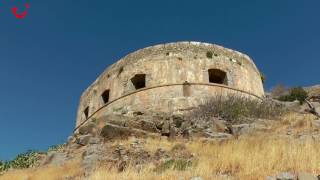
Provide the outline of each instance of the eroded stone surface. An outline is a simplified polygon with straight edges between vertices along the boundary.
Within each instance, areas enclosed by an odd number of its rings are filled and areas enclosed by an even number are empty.
[[[41,163],[41,165],[50,165],[48,164],[58,166],[62,165],[67,162],[68,158],[69,159],[66,153],[60,152],[49,152],[45,159]]]

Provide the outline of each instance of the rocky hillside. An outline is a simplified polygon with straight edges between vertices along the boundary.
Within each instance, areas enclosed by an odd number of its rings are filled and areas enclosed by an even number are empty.
[[[173,115],[156,112],[131,112],[127,114],[117,114],[109,115],[101,119],[96,119],[80,128],[78,132],[69,138],[66,144],[53,149],[49,152],[38,157],[37,162],[33,168],[17,170],[12,169],[3,174],[0,179],[88,179],[98,180],[103,179],[184,179],[188,180],[223,179],[297,179],[301,180],[318,179],[320,158],[319,154],[320,142],[320,119],[310,111],[310,107],[306,104],[301,104],[297,102],[280,102],[269,99],[261,103],[250,100],[233,97],[226,99],[213,99],[184,115]],[[310,100],[313,106],[317,106],[319,102]]]
[[[316,95],[320,95],[320,85],[313,85],[315,86],[305,87],[305,88],[309,95],[311,96]]]

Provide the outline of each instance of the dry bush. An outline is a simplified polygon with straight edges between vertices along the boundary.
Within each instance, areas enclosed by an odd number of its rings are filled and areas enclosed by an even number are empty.
[[[315,129],[318,129],[319,128],[315,126],[313,122],[316,118],[317,117],[311,114],[302,114],[294,112],[290,112],[283,116],[280,121],[277,121],[273,123],[272,131],[275,133],[278,132],[287,132],[288,130],[292,131],[292,133],[298,134],[301,132],[307,133],[311,133],[314,132]]]
[[[233,124],[240,123],[247,120],[249,118],[256,118],[273,119],[278,118],[285,113],[285,109],[281,104],[277,104],[270,100],[264,100],[264,101],[238,96],[219,96],[217,97],[213,97],[188,114],[188,118],[193,121],[208,121],[212,120],[212,117],[218,117],[224,119]]]

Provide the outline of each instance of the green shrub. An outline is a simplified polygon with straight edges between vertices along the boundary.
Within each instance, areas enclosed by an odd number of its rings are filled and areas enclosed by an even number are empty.
[[[192,166],[193,165],[192,161],[184,159],[170,159],[160,164],[154,171],[160,173],[165,171],[169,169],[177,170],[179,171],[183,171],[187,170],[187,168]]]
[[[213,97],[192,111],[186,116],[192,121],[202,121],[207,122],[212,120],[212,117],[219,117],[224,119],[233,124],[242,122],[248,120],[248,118],[257,118],[274,119],[279,117],[285,112],[285,108],[281,105],[277,104],[272,101],[266,100],[262,101],[258,100],[255,100],[248,98],[236,96],[226,96],[228,97],[221,96]]]
[[[12,168],[19,169],[27,168],[31,167],[36,164],[37,160],[37,155],[40,153],[33,151],[28,151],[28,152],[21,154],[18,155],[14,160],[10,162]]]
[[[5,171],[9,169],[10,167],[10,165],[8,161],[0,161],[0,173]]]
[[[28,151],[28,152],[21,154],[18,155],[14,160],[8,161],[0,161],[0,172],[2,172],[6,171],[11,168],[16,169],[21,169],[33,167],[37,163],[39,152],[33,151]]]
[[[284,95],[279,97],[278,100],[283,101],[292,101],[290,102],[297,100],[302,104],[304,102],[308,95],[306,91],[301,87],[294,87],[289,90],[289,94],[288,95]]]

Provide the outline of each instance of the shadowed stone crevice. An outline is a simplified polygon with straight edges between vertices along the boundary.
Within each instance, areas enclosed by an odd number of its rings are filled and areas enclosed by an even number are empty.
[[[86,119],[87,118],[89,117],[89,107],[87,106],[84,110],[83,112]]]

